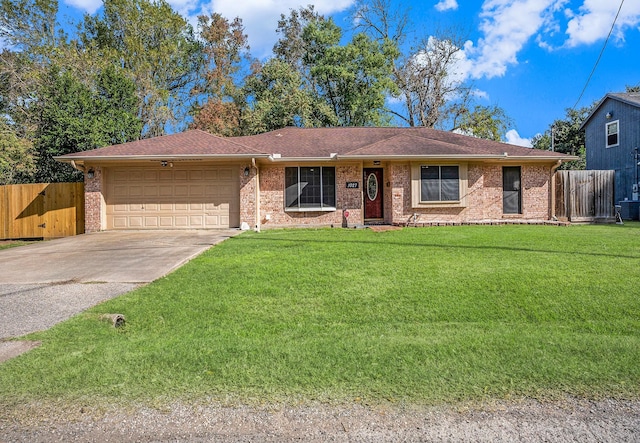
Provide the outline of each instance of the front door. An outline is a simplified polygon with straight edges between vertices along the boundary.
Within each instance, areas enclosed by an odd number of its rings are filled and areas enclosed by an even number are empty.
[[[380,168],[366,168],[364,171],[363,185],[364,197],[364,216],[365,220],[376,220],[380,221],[384,218],[383,211],[383,170]]]
[[[520,167],[503,167],[503,214],[522,214],[521,193],[521,171]]]

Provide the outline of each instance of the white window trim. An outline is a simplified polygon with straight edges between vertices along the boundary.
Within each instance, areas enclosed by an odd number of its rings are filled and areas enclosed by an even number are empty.
[[[605,142],[606,148],[610,148],[614,147],[619,146],[620,142],[620,127],[619,120],[614,120],[616,121],[607,122],[605,125]],[[608,142],[609,133],[608,130],[609,126],[614,124],[618,125],[617,126],[617,143],[609,145]]]
[[[411,164],[411,192],[412,208],[462,207],[467,207],[467,202],[466,198],[468,182],[467,169],[468,171],[467,163],[431,162],[416,162]],[[421,201],[421,166],[458,166],[459,170],[459,200],[447,201]]]

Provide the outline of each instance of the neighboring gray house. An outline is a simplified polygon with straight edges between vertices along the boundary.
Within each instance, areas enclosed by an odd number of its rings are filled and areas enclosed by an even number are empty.
[[[581,128],[585,130],[586,166],[588,170],[615,170],[615,202],[638,201],[639,172],[638,165],[640,159],[638,153],[640,146],[640,93],[630,92],[628,93],[610,93],[606,95],[587,117]]]

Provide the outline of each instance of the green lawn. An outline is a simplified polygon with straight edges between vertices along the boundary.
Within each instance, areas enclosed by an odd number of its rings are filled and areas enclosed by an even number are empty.
[[[99,306],[48,331],[28,336],[43,343],[42,347],[0,366],[0,402],[11,403],[49,399],[133,402],[208,399],[245,402],[263,401],[398,402],[420,404],[528,397],[555,398],[565,395],[638,398],[640,387],[640,223],[619,226],[471,226],[409,229],[378,233],[367,230],[279,230],[243,234],[213,248],[166,278]],[[101,313],[123,313],[128,325],[118,330],[97,319]]]

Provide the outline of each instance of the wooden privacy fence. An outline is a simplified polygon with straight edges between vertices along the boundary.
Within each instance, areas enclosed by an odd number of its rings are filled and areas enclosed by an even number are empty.
[[[84,233],[84,183],[53,183],[51,184],[25,184],[0,186],[0,239],[41,238],[52,238],[69,236]]]
[[[556,218],[575,222],[615,222],[614,195],[615,171],[611,170],[562,170],[556,172]]]

